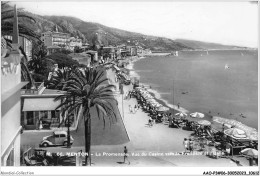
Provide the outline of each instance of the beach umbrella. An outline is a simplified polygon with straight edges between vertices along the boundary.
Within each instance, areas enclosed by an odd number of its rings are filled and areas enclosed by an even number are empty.
[[[228,129],[224,131],[224,135],[225,134],[235,139],[247,139],[247,135],[246,135],[245,131],[241,130],[237,128],[230,128],[232,129]]]
[[[142,87],[135,87],[136,90],[139,91],[143,89]]]
[[[210,124],[212,123],[207,120],[201,120],[197,122],[199,123],[198,124],[206,126],[212,125]]]
[[[254,149],[250,148],[245,148],[247,149],[243,149],[241,152],[242,154],[250,156],[257,158],[258,158],[258,151]]]
[[[195,112],[193,113],[191,113],[190,116],[194,118],[203,118],[204,116],[204,114],[203,113]]]
[[[230,128],[232,129],[228,129],[224,131],[225,134],[230,135],[245,135],[246,134],[245,131],[241,130],[237,128]]]
[[[181,113],[177,113],[174,115],[181,117],[186,117],[188,115],[186,113],[180,112]]]
[[[152,99],[147,99],[147,103],[154,104],[158,104],[158,103],[155,99],[151,98]]]
[[[169,108],[162,106],[158,108],[157,111],[161,112],[165,112],[169,110]]]
[[[247,134],[247,135],[250,140],[258,141],[258,133],[257,132],[253,132],[249,134]]]
[[[149,94],[146,94],[142,97],[145,98],[146,100],[149,99],[154,99],[154,97],[153,96]]]
[[[151,107],[152,106],[156,108],[158,108],[162,106],[161,104],[157,103],[151,103]]]

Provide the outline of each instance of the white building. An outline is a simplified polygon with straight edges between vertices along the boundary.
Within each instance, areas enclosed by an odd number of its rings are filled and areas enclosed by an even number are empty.
[[[15,9],[14,16],[15,14],[13,31],[14,31],[12,48],[15,49],[11,51],[9,56],[6,55],[7,49],[1,46],[1,108],[1,166],[20,166],[20,138],[22,127],[21,128],[20,117],[21,104],[20,97],[21,97],[20,93],[20,89],[28,83],[21,82],[21,71],[20,60],[22,56],[19,52],[18,22],[16,14],[16,6]],[[6,42],[2,37],[2,43]]]
[[[77,38],[73,37],[71,37],[70,40],[69,49],[73,51],[74,51],[74,48],[77,47],[81,48],[82,46],[82,39]]]

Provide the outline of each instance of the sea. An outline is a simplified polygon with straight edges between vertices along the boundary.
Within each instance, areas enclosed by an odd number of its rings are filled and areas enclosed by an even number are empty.
[[[141,84],[150,86],[158,99],[162,100],[166,105],[170,107],[178,104],[189,111],[189,113],[196,112],[218,116],[230,119],[234,119],[254,128],[258,129],[258,50],[211,50],[209,51],[181,51],[178,56],[165,56],[145,57],[134,62],[132,75],[138,78]]]

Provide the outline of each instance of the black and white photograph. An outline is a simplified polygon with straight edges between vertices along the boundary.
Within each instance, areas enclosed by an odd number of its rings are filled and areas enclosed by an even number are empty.
[[[259,1],[171,1],[133,0],[121,1],[117,0],[45,1],[36,1],[1,1],[1,175],[63,175],[106,174],[119,173],[124,174],[219,175],[259,175],[258,160],[258,63],[259,27]]]

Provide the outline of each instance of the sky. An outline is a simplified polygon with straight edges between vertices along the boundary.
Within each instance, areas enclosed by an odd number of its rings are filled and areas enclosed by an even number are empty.
[[[148,35],[159,36],[174,39],[186,39],[241,46],[254,47],[258,47],[258,7],[256,3],[242,2],[229,2],[225,1],[219,2],[199,2],[188,1],[184,2],[156,1],[129,1],[125,2],[119,1],[60,1],[55,2],[49,1],[20,1],[14,3],[18,6],[30,12],[41,15],[59,15],[76,17],[88,22],[96,22],[107,26]]]

